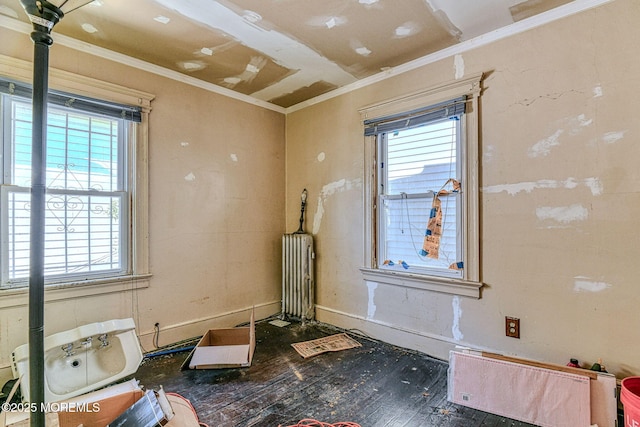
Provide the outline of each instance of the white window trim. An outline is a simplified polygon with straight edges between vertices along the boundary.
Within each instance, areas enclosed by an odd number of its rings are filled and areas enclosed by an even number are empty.
[[[417,92],[364,107],[359,110],[362,120],[373,119],[412,110],[465,95],[469,99],[465,116],[465,143],[463,147],[467,167],[462,171],[462,180],[465,190],[463,194],[465,198],[463,235],[465,264],[462,279],[451,279],[442,277],[392,271],[378,268],[376,257],[376,237],[377,233],[374,212],[376,200],[377,176],[377,167],[375,163],[376,143],[376,136],[365,137],[364,146],[365,172],[364,195],[364,256],[365,264],[361,269],[364,280],[397,286],[414,288],[457,295],[480,298],[482,284],[480,278],[479,191],[479,149],[479,126],[478,119],[479,97],[482,90],[481,83],[483,75],[477,74],[453,82],[435,86],[426,90]]]
[[[149,177],[148,172],[148,136],[149,114],[151,110],[151,101],[156,97],[152,94],[56,69],[49,68],[49,87],[54,90],[141,107],[142,121],[135,125],[136,132],[131,132],[131,136],[134,140],[130,146],[129,159],[136,165],[134,173],[128,170],[131,195],[130,205],[131,223],[129,250],[131,261],[130,273],[126,275],[102,279],[47,285],[44,290],[54,293],[47,297],[51,301],[148,287],[148,280],[151,276],[149,258],[148,202]],[[0,76],[30,84],[32,80],[32,63],[0,54]],[[23,288],[0,290],[0,307],[24,305],[28,294],[28,287]]]

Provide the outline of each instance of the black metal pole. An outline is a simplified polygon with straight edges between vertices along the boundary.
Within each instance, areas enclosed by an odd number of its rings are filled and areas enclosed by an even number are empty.
[[[29,393],[32,412],[31,411],[30,427],[41,427],[45,425],[45,415],[43,411],[44,395],[44,252],[46,188],[46,148],[49,48],[53,42],[51,37],[47,32],[35,30],[31,35],[34,45],[32,135],[32,174],[30,230],[30,268],[29,291]]]

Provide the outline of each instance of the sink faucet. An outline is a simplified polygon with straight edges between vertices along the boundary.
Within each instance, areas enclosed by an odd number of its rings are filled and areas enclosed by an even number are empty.
[[[69,343],[62,346],[61,345],[61,349],[64,353],[65,352],[66,357],[69,357],[75,354],[75,352],[73,352],[73,343]]]
[[[108,337],[108,333],[107,335],[106,333],[99,336],[98,335],[98,339],[101,343],[101,348],[107,347],[109,344]]]

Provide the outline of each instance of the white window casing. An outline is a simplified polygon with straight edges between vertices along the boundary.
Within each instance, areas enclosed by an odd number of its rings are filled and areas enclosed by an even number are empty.
[[[467,100],[462,129],[464,133],[461,151],[457,156],[464,156],[464,166],[460,173],[463,189],[460,196],[464,198],[461,227],[462,255],[464,266],[458,277],[449,277],[445,274],[435,275],[392,269],[380,268],[382,261],[377,259],[378,232],[376,220],[376,210],[381,208],[378,204],[378,184],[377,145],[376,136],[365,136],[364,147],[365,169],[364,202],[364,265],[361,269],[364,280],[375,282],[479,298],[482,285],[480,278],[479,191],[479,130],[478,113],[481,90],[482,74],[477,74],[424,90],[364,107],[359,110],[363,121],[392,116],[465,96]]]
[[[98,277],[49,285],[46,290],[55,292],[46,298],[50,300],[57,300],[144,287],[148,286],[148,280],[151,275],[149,267],[148,190],[148,135],[149,115],[154,95],[136,90],[55,69],[49,69],[49,88],[53,90],[125,105],[138,106],[141,110],[141,123],[125,122],[129,136],[126,155],[131,166],[125,171],[129,189],[129,200],[124,200],[122,206],[129,211],[129,224],[127,225],[128,245],[122,251],[128,258],[127,262],[128,270],[113,276]],[[32,63],[0,55],[0,76],[7,79],[30,84],[32,77]],[[27,288],[9,288],[0,290],[0,308],[24,304],[26,300]]]

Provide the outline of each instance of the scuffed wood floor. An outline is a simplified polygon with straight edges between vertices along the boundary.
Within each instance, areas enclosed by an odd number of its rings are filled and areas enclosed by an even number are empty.
[[[331,353],[326,353],[304,360],[289,344],[345,332],[324,324],[308,323],[303,326],[297,322],[282,328],[261,321],[256,326],[256,348],[252,366],[248,368],[217,370],[193,370],[181,371],[180,366],[189,352],[176,353],[145,359],[135,376],[147,389],[163,387],[165,391],[179,393],[191,401],[201,421],[212,427],[242,426],[273,427],[295,425],[302,419],[310,418],[329,423],[344,421],[356,422],[363,427],[413,427],[430,426],[453,427],[500,426],[531,426],[527,424],[453,404],[446,400],[448,364],[420,353],[403,349],[352,334],[362,347]]]

